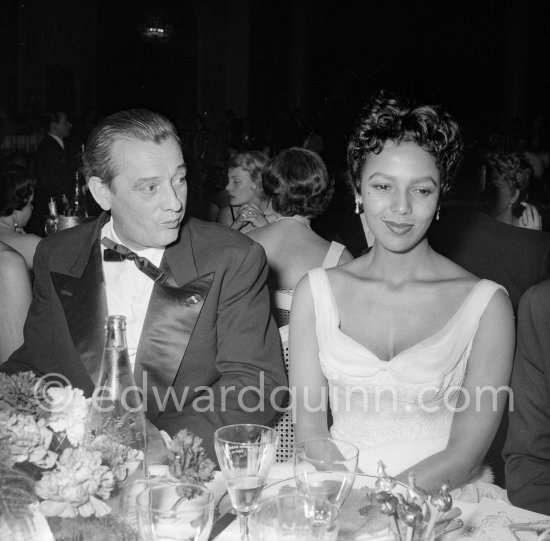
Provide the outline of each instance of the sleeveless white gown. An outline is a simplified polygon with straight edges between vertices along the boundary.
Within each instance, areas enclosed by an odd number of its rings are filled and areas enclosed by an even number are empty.
[[[383,360],[340,330],[340,317],[325,269],[318,268],[309,272],[310,286],[315,308],[317,335],[321,368],[329,383],[329,396],[333,419],[331,430],[332,437],[352,442],[360,448],[359,466],[363,472],[376,475],[378,461],[383,460],[390,475],[396,475],[427,457],[444,449],[448,442],[453,414],[452,409],[458,398],[458,390],[463,382],[472,345],[481,317],[495,292],[503,287],[489,280],[482,280],[477,283],[452,318],[435,334],[400,353],[388,361]]]

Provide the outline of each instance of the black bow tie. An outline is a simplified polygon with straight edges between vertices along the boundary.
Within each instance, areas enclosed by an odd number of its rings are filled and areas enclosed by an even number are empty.
[[[162,271],[146,258],[140,256],[126,247],[116,243],[105,236],[100,242],[106,247],[103,254],[104,261],[113,262],[121,262],[127,259],[133,261],[138,269],[154,281],[163,284],[168,278]]]

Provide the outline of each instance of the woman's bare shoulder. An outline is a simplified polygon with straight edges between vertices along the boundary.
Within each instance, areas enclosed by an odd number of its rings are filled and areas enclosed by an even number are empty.
[[[232,208],[229,206],[225,206],[220,209],[218,214],[217,217],[217,222],[226,225],[231,225],[234,221],[232,213]]]
[[[4,276],[15,276],[22,272],[27,273],[27,268],[24,257],[18,252],[10,246],[0,241],[0,273]]]

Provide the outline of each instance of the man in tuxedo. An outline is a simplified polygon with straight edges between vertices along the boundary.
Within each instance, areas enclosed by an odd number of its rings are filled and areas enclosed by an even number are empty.
[[[76,165],[65,148],[65,140],[70,134],[72,126],[65,112],[58,111],[54,113],[48,113],[44,114],[43,127],[46,133],[37,148],[34,158],[34,171],[37,181],[35,188],[34,201],[35,212],[27,228],[28,231],[40,235],[44,235],[43,216],[48,213],[48,202],[51,197],[55,198],[60,209],[63,194],[70,198],[73,194]]]
[[[245,422],[268,423],[275,414],[275,407],[285,399],[284,392],[271,392],[287,384],[278,331],[270,315],[269,296],[266,286],[267,264],[263,249],[244,235],[217,224],[184,218],[187,193],[186,168],[176,130],[166,118],[145,109],[118,112],[101,121],[89,136],[85,156],[86,177],[90,191],[104,211],[96,221],[52,235],[39,244],[34,261],[35,281],[34,298],[24,327],[24,345],[11,356],[6,369],[11,370],[27,366],[40,373],[59,373],[90,396],[98,379],[102,353],[105,316],[118,313],[127,317],[127,343],[136,384],[144,388],[146,415],[154,425],[172,435],[184,427],[203,438],[208,454],[214,459],[213,432],[222,425]]]

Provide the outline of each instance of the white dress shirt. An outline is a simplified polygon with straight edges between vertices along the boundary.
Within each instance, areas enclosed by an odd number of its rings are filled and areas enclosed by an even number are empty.
[[[132,260],[125,260],[121,262],[112,262],[102,261],[103,274],[105,281],[108,311],[108,315],[124,315],[126,319],[126,334],[129,357],[133,370],[135,362],[135,358],[150,298],[154,285],[154,281],[138,269]],[[146,258],[159,267],[164,253],[164,249],[149,248],[144,250],[135,251],[138,255]],[[118,244],[123,244],[115,232],[112,218],[102,227],[101,238],[107,237]],[[105,248],[102,244],[102,260]]]

